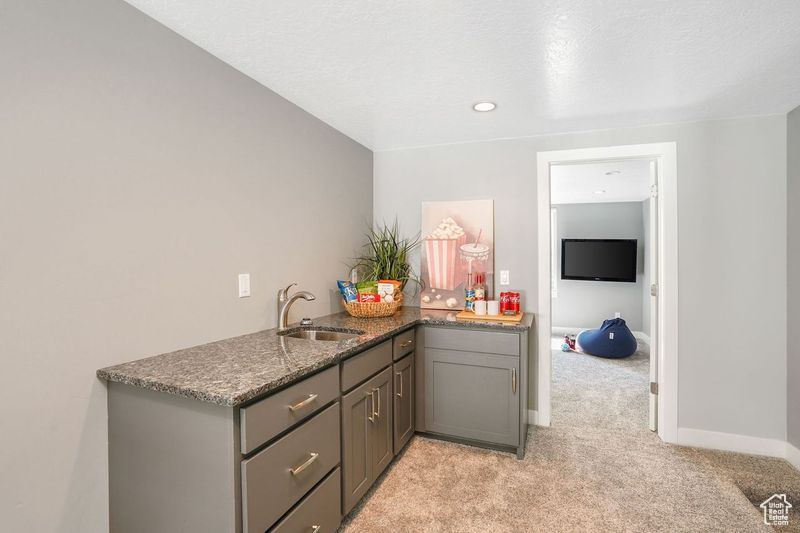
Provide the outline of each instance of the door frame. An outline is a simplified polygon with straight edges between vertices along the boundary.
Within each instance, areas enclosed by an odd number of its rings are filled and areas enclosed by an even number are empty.
[[[658,392],[657,424],[659,437],[666,442],[677,443],[678,425],[678,267],[677,146],[675,142],[657,143],[538,152],[537,157],[538,260],[538,302],[537,327],[538,347],[536,424],[550,427],[551,415],[552,355],[551,350],[551,274],[550,219],[551,213],[550,166],[558,164],[627,159],[655,159],[658,175],[657,213],[658,227],[657,259],[658,313],[657,322]]]

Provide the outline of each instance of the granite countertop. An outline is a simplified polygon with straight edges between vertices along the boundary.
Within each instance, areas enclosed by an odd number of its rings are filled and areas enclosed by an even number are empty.
[[[186,397],[228,407],[237,406],[277,388],[299,380],[316,371],[332,365],[418,324],[437,325],[456,328],[482,328],[506,331],[527,331],[532,325],[533,315],[526,313],[521,323],[512,325],[479,321],[456,321],[454,312],[421,309],[414,307],[403,307],[392,317],[373,319],[354,318],[343,312],[314,319],[314,326],[362,330],[366,333],[356,338],[339,342],[320,342],[277,335],[277,329],[266,330],[101,369],[97,371],[97,376],[105,380]]]

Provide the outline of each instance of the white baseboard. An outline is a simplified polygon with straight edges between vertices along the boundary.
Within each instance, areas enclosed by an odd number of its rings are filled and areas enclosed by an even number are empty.
[[[791,463],[794,467],[800,470],[800,449],[799,449],[790,443],[785,443],[786,449],[785,457],[787,461]]]
[[[533,425],[538,425],[538,411],[536,410],[529,410],[527,411],[528,415],[528,424]]]
[[[726,433],[685,428],[678,428],[678,437],[677,444],[687,446],[715,449],[734,452],[785,458],[787,454],[787,444],[784,440],[755,437]]]

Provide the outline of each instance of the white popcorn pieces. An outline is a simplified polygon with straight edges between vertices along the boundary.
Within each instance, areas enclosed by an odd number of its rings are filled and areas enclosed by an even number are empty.
[[[449,308],[454,308],[457,304],[458,303],[456,299],[457,298],[452,297],[450,298],[448,298],[446,302],[446,306]]]
[[[426,237],[429,239],[456,239],[465,234],[464,230],[455,221],[451,216],[443,219],[435,230]]]

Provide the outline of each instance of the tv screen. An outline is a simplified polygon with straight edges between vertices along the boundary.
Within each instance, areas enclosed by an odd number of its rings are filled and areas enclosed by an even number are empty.
[[[637,270],[637,239],[562,239],[561,270],[561,279],[568,280],[582,280],[628,282],[635,282]]]

